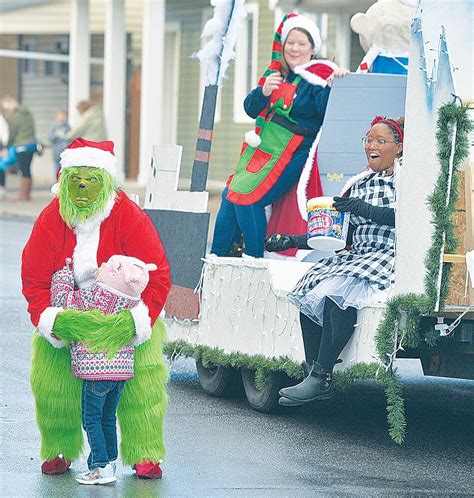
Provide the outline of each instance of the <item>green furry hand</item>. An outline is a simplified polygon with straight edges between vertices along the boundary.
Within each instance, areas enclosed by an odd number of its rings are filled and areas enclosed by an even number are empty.
[[[92,352],[96,352],[107,351],[109,357],[113,356],[122,347],[133,339],[135,332],[135,326],[133,318],[129,310],[122,310],[116,314],[105,315],[99,310],[82,311],[76,310],[65,310],[57,315],[53,327],[53,333],[59,338],[67,342],[76,341],[82,342],[88,346]]]

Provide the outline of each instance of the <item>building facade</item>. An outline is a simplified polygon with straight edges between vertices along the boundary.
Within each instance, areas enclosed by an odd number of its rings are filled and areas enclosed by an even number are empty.
[[[176,143],[183,146],[181,176],[183,180],[190,178],[203,91],[203,80],[198,59],[192,57],[205,41],[200,37],[204,24],[214,14],[209,0],[37,0],[21,2],[4,2],[0,8],[0,95],[12,94],[29,107],[36,120],[38,138],[47,144],[47,133],[57,109],[69,108],[72,123],[77,120],[75,106],[79,100],[90,98],[103,106],[109,135],[117,143],[117,152],[121,158],[122,177],[146,183],[151,146],[155,143]],[[357,11],[365,11],[372,1],[294,1],[250,0],[246,3],[247,13],[236,47],[236,59],[230,66],[218,100],[209,181],[220,185],[234,167],[245,132],[252,127],[252,121],[244,113],[242,103],[246,95],[255,85],[269,62],[274,31],[283,15],[292,10],[309,15],[320,27],[323,40],[322,55],[354,70],[363,56],[358,40],[349,27],[350,16]]]

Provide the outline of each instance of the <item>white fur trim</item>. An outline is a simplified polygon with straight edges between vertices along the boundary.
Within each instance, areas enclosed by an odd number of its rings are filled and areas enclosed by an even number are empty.
[[[59,183],[56,183],[52,185],[51,189],[50,189],[53,194],[56,195],[58,194],[59,190]]]
[[[307,70],[308,68],[319,64],[323,64],[328,66],[334,70],[338,69],[337,64],[327,60],[312,60],[306,63],[295,67],[293,70],[294,73],[299,75],[306,81],[313,85],[316,85],[324,87],[327,86],[327,81],[323,78]]]
[[[378,47],[374,46],[372,46],[363,58],[358,67],[356,71],[356,73],[363,73],[368,72],[371,68],[376,57],[381,54],[382,50]],[[365,63],[367,65],[367,69],[362,71],[361,66],[361,65]]]
[[[151,336],[152,332],[151,323],[151,319],[149,315],[149,310],[142,300],[136,307],[130,309],[133,318],[135,323],[135,337],[132,342],[133,346],[138,346],[143,343],[147,341]]]
[[[97,254],[100,237],[100,228],[101,224],[110,214],[113,208],[115,200],[115,193],[107,203],[103,212],[99,215],[82,223],[77,224],[74,228],[76,236],[76,245],[73,256],[75,280],[79,288],[83,288],[95,282],[94,276],[95,272],[98,268],[97,259]]]
[[[62,169],[73,167],[78,167],[83,166],[100,168],[106,170],[115,179],[117,172],[117,158],[111,153],[95,147],[81,147],[72,149],[68,148],[61,153],[61,158],[60,163]]]
[[[355,175],[348,180],[344,186],[341,191],[341,196],[342,196],[358,181],[364,178],[369,175],[374,173],[374,171],[370,169],[367,169],[360,173],[356,175]]]
[[[371,174],[375,173],[377,172],[369,168],[368,169],[352,177],[348,180],[344,186],[341,191],[341,196],[343,196],[355,183]],[[394,175],[397,172],[402,162],[400,158],[396,158],[394,162]]]
[[[315,23],[308,18],[302,15],[297,15],[286,20],[282,28],[281,39],[282,46],[284,44],[290,31],[295,28],[302,28],[306,30],[311,36],[313,40],[314,44],[314,48],[313,52],[315,53],[319,52],[322,43],[319,29]]]
[[[256,130],[249,130],[249,131],[245,133],[245,143],[246,141],[250,147],[257,148],[261,143],[261,139],[259,135],[254,131]]]
[[[61,307],[48,307],[41,313],[37,328],[41,336],[45,339],[54,347],[58,349],[64,347],[65,343],[61,340],[54,337],[52,330],[57,314],[65,310]]]
[[[307,201],[309,200],[307,197],[307,189],[309,182],[312,170],[314,157],[315,155],[317,146],[318,146],[321,134],[321,129],[317,135],[311,147],[308,157],[304,166],[298,182],[297,189],[297,196],[298,208],[301,216],[303,220],[307,221]]]

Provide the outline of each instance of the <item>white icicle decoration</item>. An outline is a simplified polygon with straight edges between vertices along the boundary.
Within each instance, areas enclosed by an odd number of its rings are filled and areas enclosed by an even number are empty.
[[[212,37],[201,50],[194,54],[195,57],[199,58],[206,77],[206,85],[221,84],[226,72],[230,60],[235,57],[234,48],[242,21],[246,17],[245,0],[211,0],[211,5],[214,6],[214,16],[206,22],[201,37]]]

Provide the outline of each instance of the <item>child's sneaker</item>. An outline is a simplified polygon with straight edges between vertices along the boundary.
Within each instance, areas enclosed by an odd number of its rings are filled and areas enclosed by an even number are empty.
[[[111,464],[107,464],[106,466],[102,468],[100,467],[96,468],[91,471],[84,472],[76,476],[76,481],[81,484],[89,485],[100,484],[105,484],[113,482],[117,480],[113,466]]]

